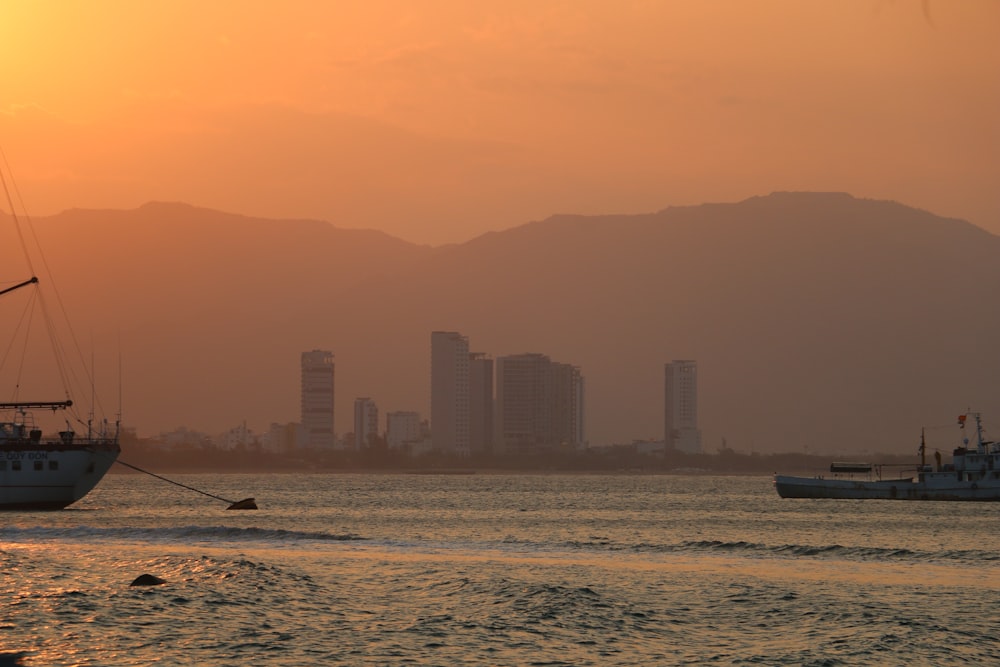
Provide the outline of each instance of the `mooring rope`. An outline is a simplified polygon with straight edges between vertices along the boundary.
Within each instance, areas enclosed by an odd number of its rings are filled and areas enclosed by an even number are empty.
[[[175,481],[125,462],[117,458],[115,462],[134,470],[154,477],[180,487],[200,493],[207,496],[233,505],[238,501],[229,500],[181,483]]]

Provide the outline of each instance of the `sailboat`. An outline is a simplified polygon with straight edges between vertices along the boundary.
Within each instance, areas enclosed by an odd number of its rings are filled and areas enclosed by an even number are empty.
[[[86,421],[78,417],[66,387],[61,400],[22,400],[17,389],[12,400],[0,403],[0,510],[59,510],[81,499],[96,486],[114,463],[120,452],[119,438],[120,418],[111,424],[106,421],[96,423],[92,413]],[[20,318],[4,312],[2,307],[11,302],[13,294],[40,289],[41,280],[35,275],[20,221],[11,194],[12,181],[5,173],[6,159],[0,166],[0,180],[10,208],[10,223],[1,215],[2,224],[13,224],[25,255],[25,263],[30,277],[21,276],[14,284],[0,288],[0,320],[10,325],[0,327],[0,342],[8,352],[14,347],[6,338],[14,339],[22,329],[21,324],[35,309],[26,310]],[[65,427],[46,433],[34,417],[50,413],[65,413]],[[45,310],[44,300],[38,291],[34,303],[41,304],[46,325],[52,327],[53,320]],[[9,278],[4,274],[13,267],[5,263],[0,269],[0,281]],[[76,419],[82,433],[75,432],[69,418]],[[0,365],[0,378],[7,373],[5,365]],[[53,357],[59,357],[58,346],[53,345]]]

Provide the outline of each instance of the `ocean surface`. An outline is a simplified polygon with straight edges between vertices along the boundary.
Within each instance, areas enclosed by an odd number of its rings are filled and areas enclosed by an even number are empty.
[[[3,612],[0,618],[0,665],[20,653],[25,665],[531,665],[905,665],[1000,664],[1000,504],[884,501],[781,500],[767,477],[560,475],[203,474],[171,478],[228,499],[256,496],[259,511],[226,511],[226,504],[144,475],[110,475],[87,497],[64,512],[0,513]],[[161,587],[130,587],[141,573],[167,580]]]

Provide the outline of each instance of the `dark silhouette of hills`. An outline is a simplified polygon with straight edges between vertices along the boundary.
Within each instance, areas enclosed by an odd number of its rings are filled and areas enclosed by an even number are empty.
[[[441,249],[416,246],[376,232],[344,230],[322,222],[257,220],[178,204],[150,204],[134,211],[71,211],[35,222],[65,299],[90,329],[95,345],[113,360],[121,337],[126,421],[149,433],[182,425],[220,431],[245,419],[256,429],[298,418],[298,354],[312,348],[332,349],[337,356],[337,431],[353,430],[351,406],[355,396],[372,396],[382,410],[429,410],[429,331],[454,328],[469,336],[473,350],[500,355],[536,351],[581,367],[587,383],[587,428],[592,443],[662,437],[663,363],[678,358],[699,360],[701,419],[706,449],[716,451],[723,439],[736,451],[915,452],[924,425],[931,447],[951,448],[955,416],[968,408],[979,409],[1000,428],[999,357],[993,349],[1000,333],[1000,317],[991,306],[1000,281],[1000,239],[979,228],[891,202],[860,200],[843,193],[776,193],[736,203],[671,208],[643,216],[557,216]]]

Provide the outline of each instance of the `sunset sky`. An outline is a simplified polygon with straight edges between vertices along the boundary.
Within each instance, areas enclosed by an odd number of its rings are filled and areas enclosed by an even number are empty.
[[[1000,3],[994,0],[708,1],[595,0],[539,1],[313,2],[66,0],[7,0],[0,5],[0,141],[30,213],[39,217],[70,208],[133,208],[151,200],[178,201],[259,217],[325,219],[341,227],[373,227],[420,244],[456,242],[558,213],[636,213],[710,201],[734,201],[778,190],[837,190],[868,198],[891,199],[1000,232]]]

